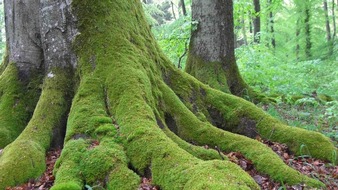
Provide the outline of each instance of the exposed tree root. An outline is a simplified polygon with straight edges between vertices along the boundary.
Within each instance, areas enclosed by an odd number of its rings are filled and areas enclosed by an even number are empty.
[[[54,77],[50,78],[46,77],[44,83],[42,93],[38,102],[34,113],[26,128],[14,142],[13,142],[4,149],[0,156],[0,189],[4,189],[7,185],[14,185],[25,182],[28,179],[38,177],[45,169],[45,153],[52,142],[53,135],[58,136],[55,132],[61,129],[67,113],[69,106],[68,95],[72,92],[70,84],[68,80],[69,76],[67,72],[59,72],[55,71]]]
[[[261,143],[243,136],[223,131],[214,127],[207,122],[203,122],[196,118],[194,114],[183,105],[178,99],[173,92],[165,89],[170,89],[164,86],[162,89],[165,93],[165,106],[168,112],[174,116],[178,130],[178,135],[188,141],[202,145],[207,144],[211,146],[218,146],[224,151],[239,151],[249,159],[252,160],[257,170],[270,176],[277,181],[282,181],[290,184],[305,183],[312,186],[320,186],[324,185],[320,182],[300,174],[300,173],[284,164],[282,160],[270,149]]]
[[[38,84],[34,84],[34,82],[39,82],[33,80],[29,84],[25,84],[19,81],[17,71],[14,63],[10,64],[6,63],[2,63],[1,65],[8,65],[5,70],[0,77],[0,140],[0,148],[3,148],[14,140],[20,134],[27,124],[36,104],[38,99],[39,93],[37,88]]]
[[[141,176],[151,177],[154,183],[162,189],[260,189],[254,180],[238,166],[226,160],[221,160],[221,156],[216,151],[204,150],[190,145],[186,142],[201,145],[217,146],[222,151],[239,151],[254,163],[258,170],[269,175],[274,179],[292,184],[305,183],[309,186],[320,187],[322,183],[302,175],[284,164],[275,153],[259,142],[241,135],[225,131],[241,126],[245,135],[247,126],[265,139],[275,135],[282,139],[281,128],[291,131],[251,104],[239,98],[212,89],[174,68],[160,52],[141,13],[142,8],[138,0],[132,1],[119,0],[111,1],[73,0],[72,4],[79,18],[79,29],[82,33],[76,39],[74,45],[78,60],[77,76],[80,80],[74,97],[69,93],[71,86],[66,86],[71,76],[55,71],[52,78],[46,77],[42,93],[33,115],[25,130],[13,143],[7,146],[0,157],[0,189],[8,185],[13,185],[38,176],[44,171],[44,155],[50,144],[53,130],[58,128],[66,116],[69,106],[67,99],[73,98],[68,118],[63,151],[55,166],[55,184],[52,189],[83,189],[86,184],[92,187],[111,189],[134,189],[138,187]],[[334,150],[329,142],[316,133],[300,131],[308,138],[312,135],[316,136],[313,146],[306,144],[310,151],[316,146],[326,149],[324,159],[329,159],[327,153]],[[290,139],[295,148],[311,141],[298,141]]]
[[[284,143],[297,155],[302,155],[307,154],[320,159],[327,160],[333,163],[337,163],[338,159],[338,150],[334,146],[330,139],[317,132],[305,130],[300,128],[292,127],[286,125],[267,114],[262,110],[251,103],[239,98],[210,88],[198,82],[194,78],[184,76],[184,73],[170,71],[169,74],[172,78],[180,78],[180,81],[172,80],[167,82],[174,91],[176,95],[178,95],[185,105],[194,114],[202,121],[207,121],[221,129],[254,138],[258,136],[264,139],[271,140],[277,142]]]
[[[185,150],[189,153],[197,158],[204,160],[216,160],[214,159],[221,160],[228,160],[227,157],[220,152],[217,151],[213,149],[209,149],[203,148],[199,146],[191,145],[193,144],[188,143],[177,136],[166,127],[163,130],[166,135],[172,140],[181,148]]]

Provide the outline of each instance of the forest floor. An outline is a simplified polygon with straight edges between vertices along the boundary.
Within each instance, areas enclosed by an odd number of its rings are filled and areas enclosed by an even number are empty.
[[[268,146],[282,158],[286,164],[294,168],[304,174],[321,181],[325,184],[328,190],[338,190],[338,166],[333,166],[332,164],[324,162],[320,160],[314,159],[306,155],[298,157],[291,154],[287,146],[283,144],[276,143],[269,141],[264,141],[258,138],[256,140],[260,141]],[[310,189],[301,184],[292,186],[273,181],[268,177],[259,173],[254,167],[251,161],[244,158],[242,154],[238,152],[232,152],[225,155],[229,158],[229,160],[239,165],[244,170],[252,176],[254,180],[258,183],[262,190],[297,190]],[[55,149],[48,152],[46,156],[46,164],[47,164],[45,173],[37,180],[32,180],[25,184],[19,186],[6,188],[6,190],[45,190],[50,189],[54,182],[53,170],[55,162],[60,155],[62,150],[60,149]],[[160,188],[152,185],[151,179],[142,178],[138,190],[160,190]],[[90,190],[91,187],[88,186],[87,190]],[[210,148],[206,146],[203,148]]]

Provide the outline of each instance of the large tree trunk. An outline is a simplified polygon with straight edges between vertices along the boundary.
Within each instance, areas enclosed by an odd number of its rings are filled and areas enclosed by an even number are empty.
[[[248,87],[240,75],[236,62],[234,51],[234,34],[233,11],[233,5],[232,1],[217,0],[213,1],[207,1],[197,0],[192,2],[192,19],[199,22],[197,30],[193,31],[192,34],[186,68],[187,72],[203,82],[224,92],[230,92],[236,95],[243,95]]]
[[[0,133],[2,148],[7,145],[0,153],[0,189],[39,177],[45,168],[45,152],[52,146],[60,146],[63,138],[63,151],[56,164],[54,173],[56,178],[53,190],[63,189],[82,190],[85,184],[98,188],[111,189],[136,189],[141,176],[152,177],[153,183],[165,189],[260,189],[254,180],[244,171],[229,161],[222,161],[216,151],[204,149],[187,143],[192,141],[197,145],[217,146],[223,151],[239,151],[253,162],[258,171],[268,175],[275,180],[292,184],[305,183],[310,186],[318,187],[324,184],[304,176],[287,166],[275,153],[260,142],[244,136],[231,133],[227,130],[253,137],[258,136],[262,138],[286,143],[297,154],[301,154],[301,146],[306,146],[314,157],[334,161],[338,157],[332,157],[332,152],[337,150],[328,139],[319,133],[288,127],[265,113],[254,105],[240,98],[215,90],[173,67],[162,53],[155,41],[145,20],[139,0],[126,0],[104,1],[83,0],[63,1],[7,0],[5,4],[8,45],[8,55],[4,63],[6,67],[0,77]],[[3,138],[10,134],[11,138]],[[229,39],[233,42],[233,35]]]

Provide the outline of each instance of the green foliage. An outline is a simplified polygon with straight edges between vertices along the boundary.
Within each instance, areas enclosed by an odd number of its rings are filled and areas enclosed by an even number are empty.
[[[325,94],[337,98],[338,90],[338,79],[337,81],[338,70],[332,68],[338,68],[338,61],[331,59],[317,59],[305,61],[290,60],[285,59],[285,55],[274,54],[274,51],[263,45],[251,45],[249,46],[242,46],[236,50],[237,63],[245,80],[253,87],[261,91],[271,95],[276,94],[283,94],[296,95],[306,94],[310,96],[312,92],[316,91],[319,94]]]
[[[155,4],[151,3],[149,4],[141,2],[145,13],[146,18],[148,22],[151,26],[161,25],[172,19],[172,16],[170,12],[168,11],[170,8],[171,7],[169,1],[166,1],[161,4]]]
[[[191,15],[185,16],[187,17],[182,16],[178,19],[171,23],[156,27],[153,28],[153,32],[159,44],[162,49],[166,54],[171,61],[177,66],[178,66],[180,62],[180,68],[185,68],[186,56],[190,40],[191,31],[196,29],[197,25],[197,21],[191,21]]]

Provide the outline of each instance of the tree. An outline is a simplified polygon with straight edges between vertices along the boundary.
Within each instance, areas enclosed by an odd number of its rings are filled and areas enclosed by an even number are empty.
[[[231,93],[239,96],[243,95],[248,87],[240,75],[236,63],[234,51],[234,35],[233,12],[233,6],[232,1],[225,1],[221,0],[206,2],[200,0],[192,1],[192,20],[199,22],[196,30],[192,32],[188,57],[186,71],[201,81],[211,86],[224,92],[231,92]]]
[[[276,41],[274,35],[275,35],[274,32],[275,34],[274,27],[274,19],[272,10],[270,10],[269,13],[268,25],[266,26],[270,26],[271,43],[271,44],[274,49],[276,46]],[[272,0],[268,0],[268,5],[270,8],[271,9],[272,4]]]
[[[336,23],[335,16],[336,18],[335,13],[335,4],[334,0],[332,0],[332,8],[331,6],[332,10],[331,8],[332,16],[333,29],[333,33],[332,35],[333,41],[335,39],[336,35]]]
[[[19,1],[5,0],[7,35],[7,56],[0,68],[0,130],[1,148],[5,147],[0,154],[0,189],[26,181],[31,178],[39,177],[45,168],[45,153],[50,147],[63,145],[63,151],[55,166],[56,179],[52,190],[63,189],[83,189],[85,184],[106,189],[136,189],[141,176],[151,176],[154,183],[165,189],[259,189],[254,180],[237,166],[226,160],[222,160],[217,151],[210,149],[205,149],[195,145],[217,146],[223,151],[239,151],[254,163],[257,170],[270,176],[275,180],[282,181],[291,184],[304,183],[316,187],[323,186],[321,182],[304,176],[287,166],[274,152],[258,141],[244,136],[225,131],[232,127],[233,131],[253,137],[258,136],[262,138],[286,143],[297,154],[302,154],[300,147],[307,147],[313,157],[334,161],[338,157],[332,157],[332,152],[337,150],[328,139],[319,133],[288,127],[265,113],[254,105],[242,99],[213,89],[175,68],[161,52],[155,41],[145,20],[140,0],[94,1],[90,0],[56,1],[37,1],[33,0]]]
[[[306,40],[305,52],[306,58],[310,58],[311,56],[311,50],[312,46],[311,37],[311,31],[310,20],[311,16],[310,9],[311,5],[310,7],[311,2],[310,1],[306,1],[305,3],[305,7],[304,11],[305,15],[304,21],[305,25],[305,42]]]
[[[331,40],[331,33],[330,24],[328,12],[328,5],[327,0],[323,0],[323,6],[325,17],[325,21],[326,21],[325,23],[327,35],[326,36],[327,41],[330,42]]]
[[[260,1],[258,0],[253,0],[254,7],[255,11],[255,15],[253,23],[254,25],[254,42],[258,43],[260,42],[260,38],[259,34],[260,32],[260,15],[259,17],[260,11]]]
[[[187,14],[185,2],[184,0],[180,0],[179,5],[179,7],[182,7],[182,12],[184,16],[187,16]]]

